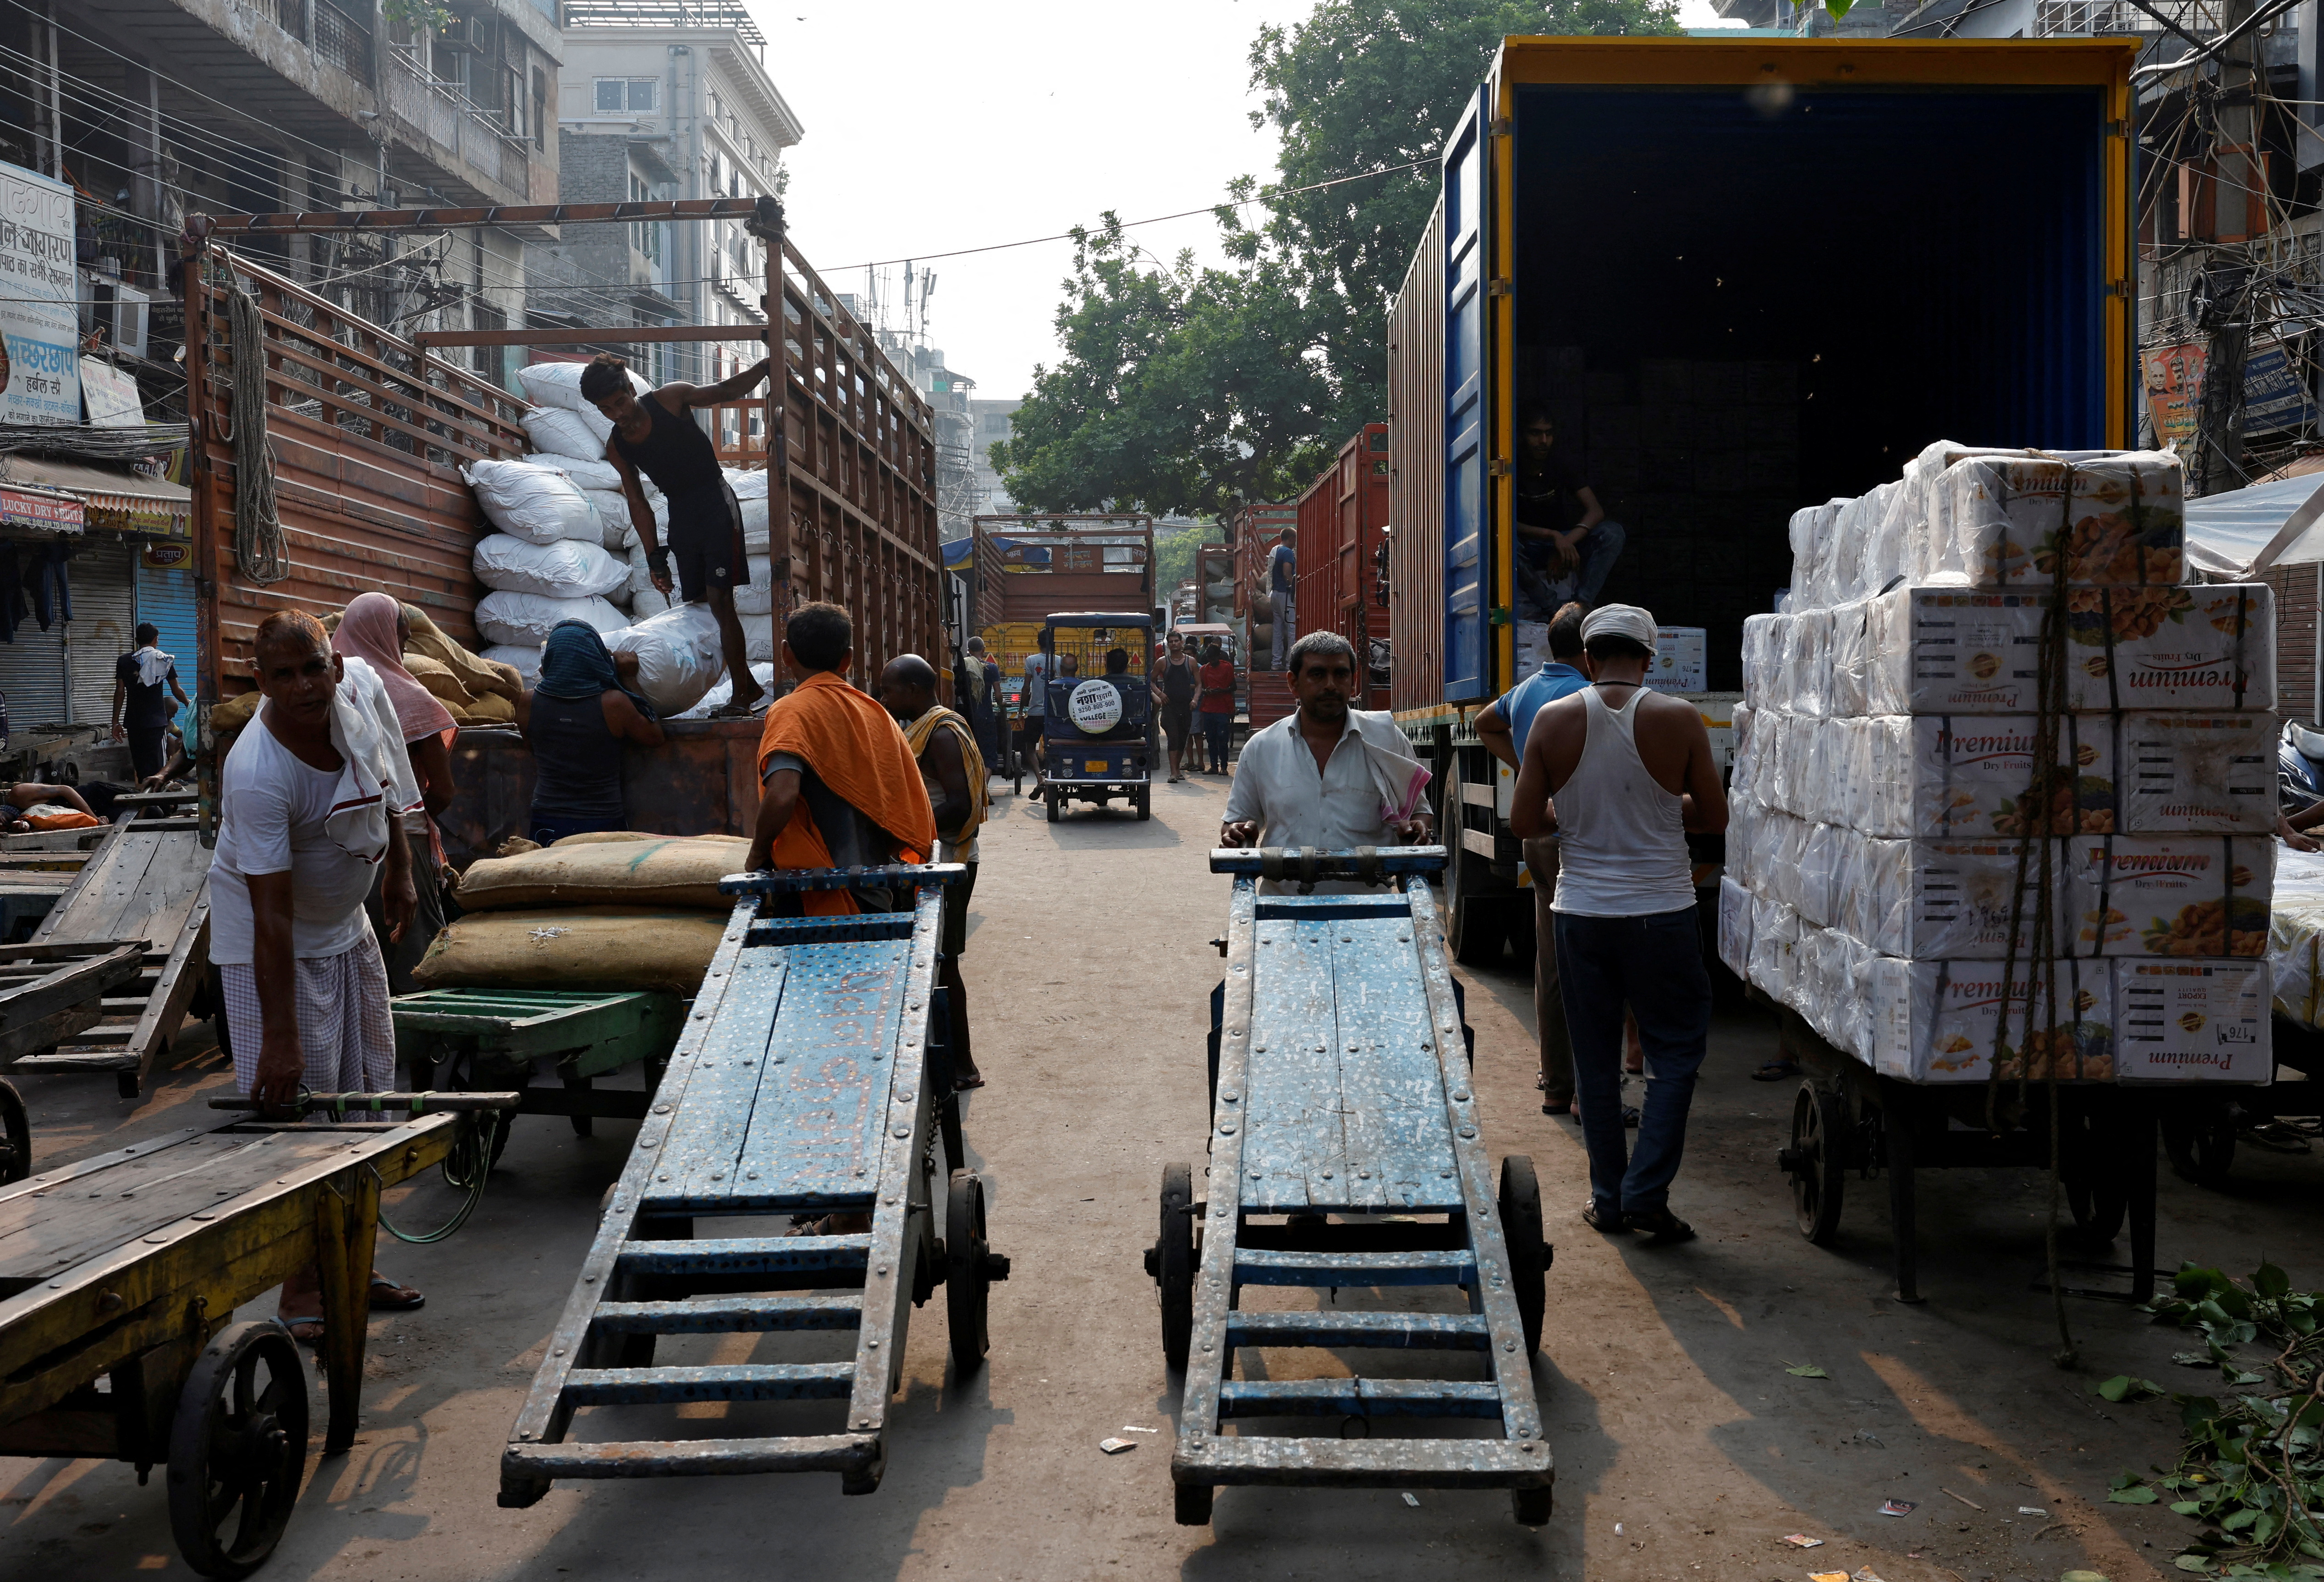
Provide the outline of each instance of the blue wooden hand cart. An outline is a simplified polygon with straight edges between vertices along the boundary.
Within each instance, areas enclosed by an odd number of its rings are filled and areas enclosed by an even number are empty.
[[[1179,1523],[1206,1524],[1215,1485],[1510,1489],[1517,1522],[1537,1527],[1550,1517],[1554,1466],[1539,1420],[1529,1365],[1540,1336],[1548,1261],[1533,1168],[1523,1155],[1505,1159],[1497,1195],[1479,1120],[1461,1013],[1427,875],[1443,869],[1443,847],[1213,851],[1212,871],[1234,874],[1214,1078],[1207,1200],[1186,1164],[1165,1168],[1158,1241],[1147,1263],[1160,1289],[1165,1355],[1185,1377],[1172,1473]],[[1260,1348],[1399,1348],[1440,1355],[1441,1365],[1394,1377],[1318,1376],[1313,1355],[1236,1377],[1238,1354]],[[1457,1289],[1466,1312],[1340,1304],[1344,1293],[1426,1287]],[[1368,882],[1369,893],[1260,893],[1260,880]],[[1304,1287],[1333,1295],[1316,1307],[1284,1310],[1244,1297],[1268,1287]],[[1329,1432],[1278,1431],[1283,1421],[1327,1420]],[[1498,1431],[1473,1438],[1479,1420]]]
[[[1008,1261],[987,1249],[982,1181],[963,1167],[942,1002],[935,982],[944,884],[965,876],[961,865],[747,874],[722,883],[739,901],[504,1450],[500,1504],[529,1507],[557,1480],[823,1470],[840,1474],[844,1493],[871,1494],[884,1473],[888,1399],[899,1382],[909,1310],[944,1286],[954,1371],[968,1374],[985,1355],[988,1287],[1008,1274]],[[639,1426],[610,1410],[711,1402],[827,1402],[776,1411],[777,1427],[808,1430],[679,1439],[658,1413]],[[918,898],[909,910],[824,918],[772,915],[805,891],[869,887]],[[657,1362],[656,1344],[769,1334],[785,1340],[745,1342],[740,1361]],[[831,1331],[855,1336],[850,1360],[834,1360]],[[814,1360],[756,1360],[769,1345]],[[717,1429],[750,1427],[733,1409]]]

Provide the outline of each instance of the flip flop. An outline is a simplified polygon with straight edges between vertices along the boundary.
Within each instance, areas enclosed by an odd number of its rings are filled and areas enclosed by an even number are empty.
[[[962,1092],[982,1088],[986,1084],[986,1079],[981,1073],[968,1078],[956,1078],[954,1081],[954,1092]]]
[[[415,1289],[400,1286],[383,1275],[374,1273],[369,1282],[368,1294],[368,1308],[374,1311],[396,1311],[418,1309],[425,1305],[426,1297]]]
[[[1583,1223],[1594,1230],[1609,1235],[1628,1233],[1632,1227],[1619,1213],[1609,1217],[1600,1216],[1594,1202],[1585,1206],[1581,1215]]]
[[[284,1324],[295,1343],[312,1348],[318,1348],[325,1337],[325,1325],[320,1318],[301,1319],[278,1318]]]
[[[1646,1235],[1648,1245],[1669,1245],[1696,1239],[1697,1232],[1689,1225],[1665,1207],[1655,1211],[1627,1214],[1625,1217],[1628,1229]]]

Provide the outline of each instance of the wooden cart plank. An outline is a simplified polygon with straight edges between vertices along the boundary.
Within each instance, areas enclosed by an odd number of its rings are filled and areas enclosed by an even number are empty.
[[[1257,943],[1250,1032],[1252,1059],[1241,1188],[1243,1207],[1255,1211],[1294,1209],[1325,1212],[1346,1204],[1346,1149],[1337,1062],[1329,1037],[1335,1024],[1331,925],[1305,919],[1296,921],[1262,921],[1254,924]]]
[[[661,1149],[647,1202],[689,1198],[703,1193],[722,1194],[741,1154],[760,1087],[766,1076],[768,1054],[792,965],[789,951],[743,951],[733,963],[718,1016],[712,1022]]]
[[[769,1055],[770,1067],[740,1161],[745,1180],[759,1180],[761,1189],[738,1188],[754,1198],[762,1195],[810,1207],[872,1197],[886,1125],[898,1030],[905,1016],[911,944],[904,940],[791,947],[791,981]],[[910,1006],[925,1021],[924,987],[910,995]]]
[[[1452,1134],[1447,1122],[1443,1073],[1433,1050],[1429,1014],[1409,917],[1400,919],[1344,918],[1333,928],[1342,1113],[1347,1141],[1346,1170],[1356,1175],[1348,1193],[1351,1203],[1375,1209],[1433,1211],[1459,1208],[1463,1201],[1452,1168]]]

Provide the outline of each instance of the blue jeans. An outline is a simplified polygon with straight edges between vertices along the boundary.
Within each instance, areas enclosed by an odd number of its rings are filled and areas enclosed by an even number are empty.
[[[1555,948],[1594,1205],[1600,1217],[1662,1211],[1681,1162],[1686,1119],[1698,1071],[1705,1055],[1711,1004],[1711,982],[1702,962],[1696,907],[1656,914],[1614,918],[1555,914]],[[1620,1098],[1625,1004],[1637,1017],[1646,1059],[1646,1088],[1635,1153],[1627,1158]]]
[[[1228,768],[1228,756],[1233,716],[1226,713],[1204,712],[1198,717],[1202,726],[1208,762],[1205,767],[1212,772],[1224,773]]]
[[[1578,567],[1560,574],[1552,572],[1546,563],[1526,560],[1522,549],[1517,569],[1522,618],[1547,622],[1566,601],[1576,601],[1594,606],[1612,569],[1627,542],[1627,532],[1618,521],[1601,520],[1580,541]]]

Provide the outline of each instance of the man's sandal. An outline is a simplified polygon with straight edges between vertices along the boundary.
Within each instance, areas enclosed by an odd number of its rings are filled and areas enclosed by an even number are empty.
[[[1631,1213],[1625,1217],[1629,1229],[1646,1235],[1648,1245],[1668,1245],[1692,1240],[1698,1235],[1693,1227],[1665,1207],[1658,1210]]]
[[[1625,1234],[1634,1227],[1620,1215],[1600,1216],[1594,1202],[1585,1206],[1581,1215],[1583,1223],[1592,1229],[1607,1235]]]
[[[415,1289],[401,1286],[383,1275],[374,1272],[371,1277],[368,1289],[368,1308],[374,1311],[396,1311],[418,1309],[425,1305],[426,1297]]]
[[[312,1348],[318,1348],[325,1337],[325,1325],[321,1317],[296,1319],[278,1317],[278,1320],[285,1326],[295,1343]]]

